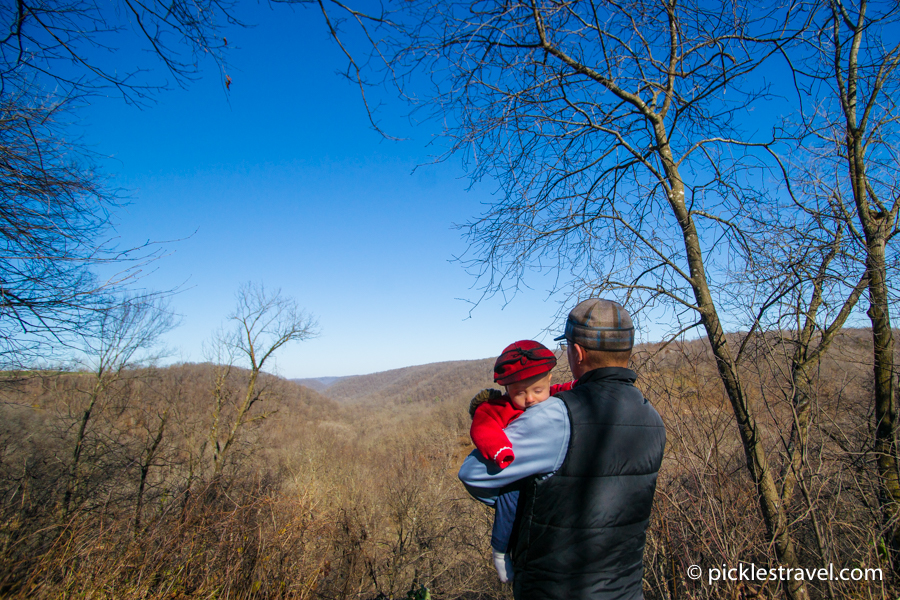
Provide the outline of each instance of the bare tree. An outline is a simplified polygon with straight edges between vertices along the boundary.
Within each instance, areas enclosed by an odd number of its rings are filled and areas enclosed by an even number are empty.
[[[891,315],[892,297],[896,302],[896,289],[890,285],[892,271],[896,269],[896,238],[900,224],[900,169],[898,163],[900,143],[896,99],[900,89],[900,45],[893,34],[900,21],[900,12],[895,3],[832,0],[821,13],[815,27],[796,51],[795,69],[806,85],[806,109],[801,116],[802,139],[808,158],[803,171],[809,187],[816,187],[819,202],[810,204],[810,209],[829,214],[847,231],[847,242],[864,264],[866,275],[863,289],[867,292],[874,345],[874,449],[881,486],[879,498],[885,532],[896,571],[900,554],[900,478],[897,441],[896,373]]]
[[[109,307],[94,314],[96,324],[84,338],[84,365],[91,374],[88,386],[78,390],[75,405],[70,407],[74,432],[65,489],[61,502],[61,515],[66,518],[71,511],[74,499],[78,496],[85,451],[91,435],[91,428],[97,417],[97,413],[105,408],[123,411],[121,403],[125,398],[110,393],[113,386],[122,379],[125,372],[152,358],[144,353],[150,351],[157,343],[161,335],[167,333],[174,325],[173,315],[158,298],[131,297],[112,300]]]
[[[99,292],[104,287],[91,274],[89,266],[114,257],[102,248],[101,238],[108,223],[108,211],[114,201],[93,171],[77,163],[70,150],[57,144],[61,133],[53,127],[53,117],[60,107],[27,106],[28,99],[11,97],[4,93],[0,97],[0,145],[2,152],[0,163],[0,234],[5,250],[0,261],[0,359],[6,365],[26,362],[36,355],[46,355],[48,348],[63,338],[70,339],[86,321],[91,310],[102,310],[104,298]]]
[[[318,336],[318,327],[315,319],[301,309],[295,299],[283,296],[280,290],[266,290],[263,285],[249,283],[241,286],[237,293],[237,306],[228,318],[228,325],[214,339],[214,361],[218,364],[212,393],[214,404],[210,440],[213,452],[213,476],[218,477],[222,472],[227,454],[238,438],[240,432],[247,424],[266,418],[270,413],[251,413],[252,409],[270,396],[270,391],[259,379],[265,368],[274,358],[276,352],[288,343],[310,339]],[[231,377],[240,377],[243,383],[237,388],[233,387]],[[248,370],[238,373],[242,367]]]
[[[177,83],[186,83],[196,72],[200,55],[219,59],[227,42],[218,33],[221,24],[234,21],[229,14],[232,3],[226,0],[136,2],[129,0],[107,4],[81,0],[70,2],[20,0],[0,4],[0,242],[5,249],[0,259],[0,359],[6,367],[48,357],[51,349],[71,341],[92,311],[104,310],[104,297],[134,272],[128,272],[129,262],[149,260],[155,255],[151,248],[115,248],[107,243],[110,211],[118,205],[116,194],[96,169],[91,154],[78,144],[76,134],[63,124],[64,117],[96,94],[114,89],[128,102],[143,103],[166,84],[165,78],[151,76],[154,58]],[[124,54],[113,52],[126,36],[145,47],[153,58],[141,65],[122,63]],[[110,262],[121,264],[124,272],[108,281],[98,281],[91,273],[92,266]]]
[[[129,101],[140,102],[166,85],[166,78],[154,75],[150,68],[156,62],[180,85],[197,76],[199,59],[208,55],[221,64],[227,40],[219,34],[223,25],[237,22],[232,15],[235,0],[163,1],[118,0],[108,4],[79,0],[69,2],[18,0],[0,7],[0,91],[5,97],[14,98],[21,95],[32,98],[49,97],[58,101],[79,98],[112,88]],[[123,44],[123,37],[130,37],[129,46],[136,43],[146,50],[144,64],[134,65],[134,55],[118,56],[116,52]]]
[[[826,567],[835,560],[824,522],[827,518],[810,490],[817,480],[815,468],[810,465],[810,440],[819,425],[815,421],[822,411],[819,400],[821,362],[854,312],[868,282],[865,266],[849,252],[844,228],[835,220],[813,215],[804,228],[785,233],[787,252],[758,250],[758,256],[771,256],[773,267],[790,273],[778,302],[767,311],[765,324],[760,326],[761,333],[750,342],[759,347],[745,369],[761,369],[756,374],[767,411],[784,414],[779,405],[788,407],[787,415],[778,433],[783,451],[780,473],[776,478],[781,504],[787,512],[801,515],[794,518],[793,528],[798,530],[804,521],[814,538],[821,567]],[[832,582],[826,582],[829,598],[836,598]],[[798,512],[796,495],[801,496],[804,509]]]
[[[633,308],[664,315],[674,337],[699,326],[712,346],[720,379],[730,401],[763,520],[778,559],[785,565],[798,567],[798,555],[776,481],[777,475],[740,371],[750,334],[732,344],[726,329],[757,332],[766,315],[794,284],[795,273],[773,271],[755,250],[784,243],[778,237],[796,216],[782,211],[772,182],[779,179],[772,156],[779,142],[772,130],[749,118],[753,106],[773,99],[759,67],[779,55],[786,42],[807,26],[808,16],[789,5],[767,8],[728,3],[633,0],[624,3],[546,2],[533,1],[483,4],[405,2],[377,50],[386,60],[384,74],[412,99],[411,89],[425,72],[436,90],[424,106],[444,122],[449,154],[462,152],[473,178],[497,180],[502,192],[483,216],[467,224],[471,252],[461,258],[482,281],[484,294],[514,294],[531,269],[556,271],[559,288],[568,287],[574,296],[616,293]],[[804,582],[785,582],[790,598],[807,598]],[[782,229],[769,227],[771,221],[784,222]]]

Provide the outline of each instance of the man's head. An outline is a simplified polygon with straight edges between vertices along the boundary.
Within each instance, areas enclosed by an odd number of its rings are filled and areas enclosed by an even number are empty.
[[[515,406],[521,410],[548,399],[550,394],[551,370],[558,364],[554,353],[538,342],[527,340],[522,340],[509,345],[496,360],[494,370],[494,381],[506,387],[507,393]]]
[[[566,339],[567,355],[573,375],[577,378],[594,369],[606,367],[627,367],[634,341],[634,327],[629,313],[617,302],[603,299],[589,299],[580,303],[569,313],[564,334],[555,341]]]

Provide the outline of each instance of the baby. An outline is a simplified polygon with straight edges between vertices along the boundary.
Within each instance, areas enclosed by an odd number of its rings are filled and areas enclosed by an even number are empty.
[[[547,399],[552,395],[571,389],[574,382],[558,385],[551,385],[551,371],[558,362],[552,351],[536,341],[524,340],[509,345],[497,359],[494,368],[494,382],[506,387],[506,396],[498,390],[485,389],[472,399],[469,411],[473,418],[470,434],[475,445],[485,458],[494,462],[502,470],[515,460],[514,450],[504,431],[505,427],[530,407]],[[501,493],[495,503],[495,516],[491,541],[494,565],[502,582],[508,582],[512,577],[512,569],[508,552],[518,497],[518,489]]]

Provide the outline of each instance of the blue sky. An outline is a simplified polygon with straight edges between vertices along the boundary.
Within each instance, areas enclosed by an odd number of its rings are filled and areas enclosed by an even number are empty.
[[[149,267],[139,285],[156,289],[180,288],[170,301],[183,323],[165,339],[173,360],[203,361],[203,345],[234,306],[234,294],[242,282],[252,281],[283,290],[319,319],[321,337],[286,347],[277,358],[277,372],[289,378],[360,374],[430,362],[494,356],[516,339],[533,338],[551,344],[550,328],[564,298],[548,296],[550,280],[538,277],[508,305],[496,297],[473,308],[467,300],[477,300],[476,280],[450,259],[467,249],[461,232],[453,227],[478,215],[494,190],[488,181],[471,189],[458,159],[424,167],[440,149],[432,146],[435,123],[413,124],[403,117],[406,106],[384,95],[383,125],[390,133],[409,138],[399,142],[385,140],[370,127],[357,89],[335,73],[342,65],[340,51],[328,38],[318,15],[311,11],[274,10],[260,4],[241,16],[256,27],[228,30],[231,89],[227,94],[215,65],[209,61],[199,82],[159,94],[155,104],[141,110],[116,98],[99,98],[78,114],[85,143],[104,157],[111,184],[128,192],[129,204],[115,214],[117,243],[123,247],[165,240],[166,256]]]

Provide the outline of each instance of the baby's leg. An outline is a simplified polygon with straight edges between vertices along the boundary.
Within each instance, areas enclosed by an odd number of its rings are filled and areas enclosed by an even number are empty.
[[[492,552],[492,559],[500,581],[505,583],[513,580],[513,569],[508,550],[515,518],[519,493],[517,489],[501,493],[497,498],[495,504],[495,515],[491,538]]]
[[[509,543],[515,519],[519,493],[518,489],[502,493],[498,496],[495,505],[495,515],[491,539],[492,549],[505,554],[509,548]]]

